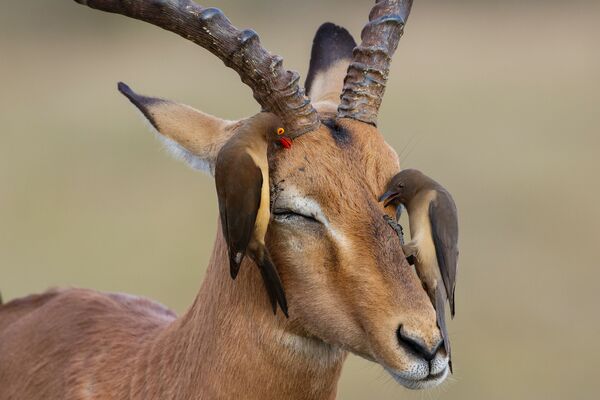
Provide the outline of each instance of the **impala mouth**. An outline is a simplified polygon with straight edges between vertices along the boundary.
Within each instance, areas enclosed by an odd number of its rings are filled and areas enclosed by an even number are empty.
[[[390,369],[386,368],[386,369],[395,380],[403,386],[407,388],[412,390],[416,390],[432,388],[439,385],[445,380],[449,373],[449,367],[445,367],[443,370],[437,373],[430,374],[423,378],[418,378],[414,379],[406,374],[399,373]]]
[[[451,371],[448,357],[442,352],[438,352],[431,360],[412,354],[408,365],[401,369],[392,368],[384,363],[380,363],[384,368],[398,383],[407,388],[413,390],[428,389],[440,385],[448,376]]]

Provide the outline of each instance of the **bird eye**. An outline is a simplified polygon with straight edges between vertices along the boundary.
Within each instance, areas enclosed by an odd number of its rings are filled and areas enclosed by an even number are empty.
[[[273,212],[273,218],[278,221],[283,222],[300,222],[319,223],[319,221],[313,216],[306,215],[293,210],[285,209],[274,209]]]

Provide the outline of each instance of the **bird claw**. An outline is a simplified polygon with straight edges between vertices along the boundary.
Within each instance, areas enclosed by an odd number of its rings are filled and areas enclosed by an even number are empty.
[[[404,234],[402,226],[395,220],[391,217],[388,215],[384,215],[383,217],[384,219],[388,224],[396,233],[397,234],[400,241],[401,245],[404,245]]]

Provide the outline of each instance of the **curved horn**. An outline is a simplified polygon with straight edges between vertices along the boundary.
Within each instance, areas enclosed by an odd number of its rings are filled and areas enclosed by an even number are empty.
[[[378,112],[385,90],[391,58],[397,47],[412,6],[413,0],[377,0],[369,16],[369,21],[364,28],[361,35],[362,43],[353,50],[353,60],[348,69],[341,96],[341,101],[338,107],[338,118],[352,118],[369,124],[376,125]]]
[[[190,0],[74,0],[95,9],[118,14],[144,21],[173,32],[207,49],[240,75],[242,81],[252,89],[255,98],[264,110],[272,112],[280,118],[289,136],[294,138],[309,131],[316,130],[320,124],[318,115],[300,86],[298,72],[284,70],[281,57],[270,54],[260,43],[256,32],[249,29],[241,31],[234,27],[224,14],[217,8],[204,8]]]

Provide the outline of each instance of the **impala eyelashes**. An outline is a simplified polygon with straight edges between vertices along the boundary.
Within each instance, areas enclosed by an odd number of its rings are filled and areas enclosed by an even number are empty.
[[[283,209],[275,209],[273,212],[273,219],[282,222],[300,222],[317,223],[321,223],[315,217],[300,213],[295,211]]]

